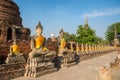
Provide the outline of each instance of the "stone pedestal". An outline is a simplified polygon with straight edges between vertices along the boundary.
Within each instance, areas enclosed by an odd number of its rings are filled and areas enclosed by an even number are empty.
[[[8,56],[6,60],[7,65],[8,64],[13,63],[17,63],[26,62],[26,61],[23,55],[21,54],[17,54],[19,55],[11,54],[12,53],[8,54]]]
[[[19,63],[15,63],[9,64],[4,64],[0,65],[0,80],[13,80],[11,79],[16,78],[24,76],[25,68],[25,64],[27,63],[21,63],[23,62]]]
[[[25,77],[34,77],[34,78],[45,74],[50,73],[54,71],[55,71],[54,64],[53,62],[52,64],[52,61],[54,57],[54,52],[47,52],[44,54],[38,53],[34,53],[39,56],[35,56],[30,59],[30,57],[27,61],[26,69],[25,73]]]
[[[63,67],[69,67],[76,64],[77,62],[76,63],[77,57],[80,57],[78,56],[75,57],[75,53],[72,51],[67,51],[67,53],[65,54],[63,54],[63,59],[64,57],[63,62]],[[77,54],[76,53],[76,55],[77,55]]]

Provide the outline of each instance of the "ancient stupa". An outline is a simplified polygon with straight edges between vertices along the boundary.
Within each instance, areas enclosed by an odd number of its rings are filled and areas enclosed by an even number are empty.
[[[13,40],[15,38],[22,40],[25,40],[29,39],[30,35],[30,29],[28,28],[23,27],[22,22],[22,18],[20,16],[19,8],[16,4],[16,3],[11,0],[0,0],[0,42],[6,42],[10,40]]]

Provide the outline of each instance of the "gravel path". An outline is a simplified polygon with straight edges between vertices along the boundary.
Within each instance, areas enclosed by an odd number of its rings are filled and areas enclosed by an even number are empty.
[[[83,61],[77,65],[67,68],[64,68],[57,72],[56,72],[49,74],[36,78],[28,78],[22,77],[14,79],[15,80],[97,80],[98,72],[99,67],[104,66],[109,66],[110,61],[111,62],[114,62],[114,58],[115,59],[117,55],[116,56],[115,52],[114,52],[101,56],[85,61]],[[114,71],[114,78],[115,76],[114,80],[120,80],[119,76],[120,70],[118,70],[116,71],[118,72]]]

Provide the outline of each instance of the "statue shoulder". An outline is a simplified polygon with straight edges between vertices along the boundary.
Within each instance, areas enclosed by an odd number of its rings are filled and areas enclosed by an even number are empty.
[[[60,39],[63,41],[65,41],[65,38]]]
[[[41,37],[42,39],[46,40],[46,39],[42,34]]]
[[[41,37],[45,38],[42,34]]]
[[[32,37],[31,35],[31,39],[34,39],[38,36],[33,35]]]

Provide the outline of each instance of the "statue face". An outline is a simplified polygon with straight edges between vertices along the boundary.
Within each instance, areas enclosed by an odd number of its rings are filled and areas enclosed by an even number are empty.
[[[41,35],[43,30],[42,28],[38,27],[36,30],[36,34],[39,35]]]
[[[62,37],[63,39],[64,34],[62,31],[60,34],[61,39]]]

